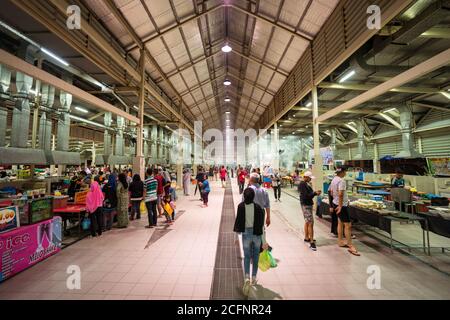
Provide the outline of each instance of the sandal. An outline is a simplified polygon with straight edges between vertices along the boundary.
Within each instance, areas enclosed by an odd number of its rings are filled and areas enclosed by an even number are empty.
[[[355,249],[357,248],[351,247],[353,248],[349,248],[348,251],[350,253],[356,256],[360,256],[360,253]]]

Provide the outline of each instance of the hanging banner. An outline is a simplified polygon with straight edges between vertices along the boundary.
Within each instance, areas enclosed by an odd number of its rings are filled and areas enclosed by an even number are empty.
[[[62,239],[62,221],[60,217],[54,217],[54,218],[40,222],[36,224],[25,226],[0,234],[0,282],[18,273],[35,264],[60,251]]]

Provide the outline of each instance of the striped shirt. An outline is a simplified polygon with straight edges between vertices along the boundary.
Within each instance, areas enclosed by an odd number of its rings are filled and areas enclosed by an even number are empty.
[[[148,177],[145,181],[145,189],[146,191],[145,202],[156,201],[157,199],[157,193],[158,181],[152,176],[150,177]]]

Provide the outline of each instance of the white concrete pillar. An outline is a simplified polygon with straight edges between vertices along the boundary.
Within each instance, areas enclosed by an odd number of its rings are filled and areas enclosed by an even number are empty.
[[[323,160],[320,153],[320,145],[319,124],[317,121],[319,114],[319,107],[318,98],[317,87],[313,87],[312,91],[313,113],[313,130],[314,152],[314,156],[313,175],[317,178],[313,182],[314,190],[322,190],[323,186]]]
[[[158,130],[157,125],[153,125],[152,127],[151,136],[151,162],[152,164],[156,164],[157,163],[158,153],[158,141],[157,143],[158,137]]]
[[[272,167],[277,170],[279,169],[280,164],[279,149],[280,151],[279,138],[279,131],[277,122],[275,122],[273,132],[272,130],[273,146],[273,160]]]
[[[144,141],[143,137],[144,131],[144,117],[145,95],[145,53],[143,49],[141,49],[140,54],[140,74],[141,78],[139,92],[139,98],[138,117],[140,122],[137,128],[137,140],[136,155],[133,159],[133,173],[138,173],[143,180],[145,177],[145,169],[144,146]]]

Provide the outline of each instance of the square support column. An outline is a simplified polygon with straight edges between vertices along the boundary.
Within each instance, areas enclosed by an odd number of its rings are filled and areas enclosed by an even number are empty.
[[[139,96],[139,104],[138,117],[140,122],[137,128],[137,142],[136,155],[133,160],[133,172],[139,174],[143,180],[145,177],[145,160],[143,152],[144,148],[143,132],[144,130],[144,116],[145,94],[145,53],[142,49],[140,52],[140,74],[141,78]]]
[[[318,105],[319,107],[318,98],[317,87],[313,87],[312,91],[313,113],[313,130],[314,152],[314,163],[312,168],[313,174],[316,178],[313,183],[314,190],[322,190],[323,186],[323,160],[320,153],[320,142],[319,127],[319,123],[317,120],[319,116]]]
[[[272,142],[273,150],[273,161],[272,165],[273,169],[279,170],[280,162],[279,152],[280,148],[279,141],[279,131],[277,122],[275,122],[274,125],[273,134],[272,132],[273,144]]]

